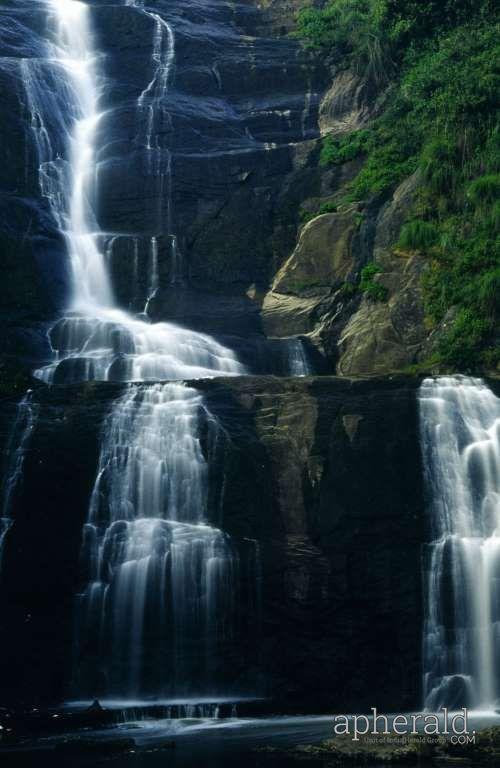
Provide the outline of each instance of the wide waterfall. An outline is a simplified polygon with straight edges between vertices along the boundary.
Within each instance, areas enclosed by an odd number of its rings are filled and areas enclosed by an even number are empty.
[[[500,401],[482,380],[457,376],[424,380],[420,392],[420,415],[426,485],[431,516],[432,542],[428,548],[425,567],[427,576],[424,642],[424,705],[433,712],[445,706],[490,710],[498,706],[500,689]]]
[[[83,584],[77,607],[75,694],[85,689],[91,695],[126,697],[197,694],[215,695],[224,642],[231,637],[238,560],[227,535],[208,524],[208,467],[200,435],[202,421],[208,434],[217,428],[197,391],[178,382],[131,386],[116,403],[104,428],[99,468],[83,536],[82,559]],[[245,373],[234,354],[209,336],[166,323],[151,324],[142,316],[134,316],[115,307],[103,246],[106,237],[99,229],[94,212],[99,103],[102,86],[90,22],[91,7],[76,0],[46,0],[52,37],[48,53],[49,65],[26,67],[24,80],[40,164],[40,188],[67,243],[72,272],[72,295],[68,313],[50,329],[54,359],[36,374],[47,383],[64,384],[90,380],[133,382],[158,382]],[[153,157],[162,156],[155,139],[157,109],[163,112],[175,53],[172,28],[159,16],[129,3],[154,20],[153,77],[137,99],[145,149],[151,156],[151,171],[163,178],[170,171]],[[152,237],[150,297],[158,285],[158,255],[156,239]]]
[[[217,688],[216,669],[222,662],[224,642],[231,639],[237,563],[229,538],[221,531],[208,525],[208,467],[200,442],[200,425],[204,419],[209,434],[218,428],[204,408],[202,398],[195,390],[180,384],[158,385],[130,389],[117,404],[104,437],[99,469],[84,533],[83,562],[88,582],[80,599],[78,639],[80,648],[91,649],[99,671],[93,688],[114,696],[143,697],[149,695],[215,695]],[[88,687],[88,678],[76,686]]]

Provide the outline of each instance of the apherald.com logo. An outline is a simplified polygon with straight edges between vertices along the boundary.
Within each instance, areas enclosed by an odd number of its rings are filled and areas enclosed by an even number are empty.
[[[383,715],[378,713],[376,708],[371,708],[371,715],[338,715],[334,717],[334,731],[336,735],[351,735],[353,741],[359,741],[361,736],[421,736],[448,737],[452,744],[475,744],[475,731],[470,732],[468,725],[468,710],[464,708],[458,712],[450,713],[446,707],[437,713]]]

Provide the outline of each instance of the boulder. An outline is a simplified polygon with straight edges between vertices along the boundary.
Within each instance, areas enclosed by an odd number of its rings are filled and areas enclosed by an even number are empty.
[[[272,285],[273,292],[287,294],[325,294],[343,282],[353,273],[355,266],[355,259],[352,252],[352,242],[359,225],[355,213],[351,211],[340,213],[330,213],[318,216],[306,224],[301,231],[298,243],[293,253],[277,273]]]

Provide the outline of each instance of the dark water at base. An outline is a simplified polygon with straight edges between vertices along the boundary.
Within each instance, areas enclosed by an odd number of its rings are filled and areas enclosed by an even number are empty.
[[[290,755],[259,753],[258,749],[270,746],[279,748],[322,741],[332,735],[332,717],[320,717],[282,717],[249,720],[237,719],[224,721],[210,720],[167,720],[126,723],[108,730],[79,733],[78,738],[107,742],[123,738],[132,738],[136,744],[136,751],[132,753],[102,756],[95,752],[84,754],[74,752],[62,754],[56,747],[55,740],[40,740],[34,751],[0,754],[0,765],[15,768],[32,768],[40,766],[83,768],[87,766],[115,766],[123,768],[193,768],[200,766],[208,768],[258,768],[266,766],[283,766],[292,764]],[[301,760],[301,766],[309,763]],[[175,746],[169,746],[169,742],[173,742]]]
[[[149,720],[124,724],[105,730],[81,732],[65,737],[94,743],[101,742],[103,749],[63,750],[57,747],[62,738],[40,739],[29,751],[0,751],[0,765],[9,768],[79,768],[109,766],[120,768],[212,768],[283,768],[296,765],[309,768],[331,765],[331,761],[324,757],[295,756],[285,750],[294,746],[319,743],[333,736],[333,716],[309,716],[305,717],[281,717],[250,719],[210,720]],[[490,713],[470,714],[468,723],[470,731],[500,724],[500,716]],[[112,754],[105,746],[120,739],[133,739],[136,746],[126,753]],[[362,763],[367,768],[378,768],[378,763]],[[421,761],[420,766],[433,764]]]

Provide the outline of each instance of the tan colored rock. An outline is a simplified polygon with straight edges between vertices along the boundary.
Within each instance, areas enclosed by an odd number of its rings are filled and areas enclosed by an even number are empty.
[[[315,311],[321,301],[316,297],[306,298],[276,293],[271,291],[265,296],[261,310],[261,319],[265,334],[270,337],[284,337],[308,333],[315,327]]]
[[[423,259],[417,254],[407,258],[394,254],[392,247],[411,206],[419,178],[415,175],[401,184],[394,194],[393,200],[382,209],[377,220],[374,250],[374,260],[384,271],[376,279],[388,289],[388,301],[383,303],[374,302],[364,297],[358,310],[349,320],[338,341],[339,357],[337,372],[342,375],[362,375],[383,374],[401,369],[417,361],[426,336],[421,288],[421,274],[425,265]]]
[[[358,228],[357,218],[353,212],[331,213],[318,216],[306,224],[302,230],[295,250],[278,272],[272,286],[272,290],[277,293],[301,295],[306,292],[323,295],[330,291],[332,287],[344,281],[354,268],[354,261],[351,247],[353,238]]]
[[[415,361],[416,350],[407,345],[404,335],[400,334],[392,321],[390,304],[374,303],[364,299],[358,311],[351,317],[340,338],[338,344],[340,356],[337,368],[338,373],[345,376],[366,375],[379,375],[401,369]]]
[[[360,424],[363,419],[363,416],[356,414],[347,414],[342,417],[343,425],[346,433],[349,438],[350,442],[353,443],[357,434],[358,430]]]
[[[342,71],[335,78],[330,88],[325,95],[320,105],[319,114],[319,125],[322,136],[331,133],[345,133],[358,130],[366,124],[371,115],[373,104],[373,98],[370,98],[369,88],[365,80],[350,71]]]
[[[321,476],[322,470],[312,452],[316,433],[318,410],[316,399],[300,386],[292,386],[284,395],[277,411],[275,396],[264,394],[260,397],[259,408],[256,414],[255,425],[259,438],[266,447],[271,460],[277,485],[277,500],[281,516],[289,537],[307,537],[307,518],[304,507],[304,483],[307,477],[315,484]]]

